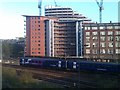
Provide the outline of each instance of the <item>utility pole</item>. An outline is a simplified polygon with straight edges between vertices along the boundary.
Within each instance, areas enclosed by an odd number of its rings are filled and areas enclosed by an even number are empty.
[[[96,2],[99,8],[99,19],[101,24],[102,22],[102,16],[103,4],[103,0],[101,0],[100,4],[97,0],[96,1]]]

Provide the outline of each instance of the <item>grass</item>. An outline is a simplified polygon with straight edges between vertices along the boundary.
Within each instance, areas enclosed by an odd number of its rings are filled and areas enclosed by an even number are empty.
[[[37,80],[33,79],[32,74],[33,73],[31,73],[26,70],[24,72],[20,73],[16,72],[17,71],[13,68],[11,68],[3,67],[2,76],[3,80],[2,78],[2,86],[3,90],[5,88],[61,88],[61,86],[54,83],[53,83],[42,81]]]

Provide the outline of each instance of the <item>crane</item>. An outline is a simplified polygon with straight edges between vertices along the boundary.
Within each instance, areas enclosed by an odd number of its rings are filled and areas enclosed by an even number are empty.
[[[38,3],[39,12],[39,16],[41,16],[41,12],[42,8],[41,10],[42,3],[42,0],[39,0]]]
[[[54,1],[56,7],[57,5],[57,4],[55,0]]]
[[[99,15],[100,23],[102,23],[102,16],[103,4],[103,0],[101,0],[100,4],[97,0],[96,1],[96,2],[99,8]]]

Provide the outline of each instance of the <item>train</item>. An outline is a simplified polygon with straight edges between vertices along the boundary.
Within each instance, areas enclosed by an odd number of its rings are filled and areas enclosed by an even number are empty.
[[[119,63],[103,62],[97,62],[86,60],[86,58],[81,58],[77,59],[73,58],[69,59],[65,58],[48,58],[40,57],[42,58],[32,57],[21,57],[20,60],[20,65],[27,66],[36,66],[41,68],[56,69],[62,70],[77,71],[91,71],[100,72],[98,71],[105,72],[111,72],[120,73],[120,65]]]

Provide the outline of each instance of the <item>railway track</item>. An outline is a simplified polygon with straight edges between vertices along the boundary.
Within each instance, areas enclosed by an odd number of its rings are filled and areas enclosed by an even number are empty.
[[[39,80],[43,80],[45,81],[59,84],[65,87],[66,88],[77,88],[75,87],[80,88],[95,88],[99,87],[95,82],[85,79],[89,77],[87,76],[83,77],[83,75],[79,75],[81,76],[79,78],[78,73],[70,72],[69,72],[54,70],[43,69],[39,68],[40,69],[28,67],[24,67],[17,65],[3,64],[3,66],[8,67],[17,68],[15,69],[19,72],[23,72],[21,71],[27,70],[31,72],[32,72],[34,78]]]

